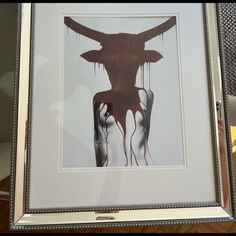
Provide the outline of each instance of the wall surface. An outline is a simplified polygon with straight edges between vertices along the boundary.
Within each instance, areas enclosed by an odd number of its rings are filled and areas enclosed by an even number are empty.
[[[14,79],[15,61],[16,39],[17,12],[17,4],[9,3],[1,3],[0,6],[0,142],[6,142],[11,140],[12,130],[12,124],[13,90]]]
[[[17,8],[17,4],[9,3],[1,3],[0,6],[0,59],[1,57],[0,64],[0,76],[1,78],[4,74],[14,70],[15,66],[15,56],[16,28],[17,14],[16,16]]]

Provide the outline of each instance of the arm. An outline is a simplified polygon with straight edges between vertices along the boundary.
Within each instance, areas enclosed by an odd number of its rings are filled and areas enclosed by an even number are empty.
[[[101,104],[94,102],[94,143],[95,151],[97,166],[100,167],[104,166],[106,164],[108,156],[107,145],[107,139],[106,126],[105,122],[104,115],[107,109],[107,105],[106,105],[102,103]]]

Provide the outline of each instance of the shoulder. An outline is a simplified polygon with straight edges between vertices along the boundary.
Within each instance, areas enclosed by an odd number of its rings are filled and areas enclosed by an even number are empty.
[[[106,104],[113,103],[111,94],[111,90],[106,90],[108,91],[104,91],[96,93],[93,98],[93,106],[95,110],[99,108],[99,107],[102,103]]]
[[[150,89],[146,89],[140,88],[139,91],[139,95],[143,97],[144,96],[149,99],[153,99],[154,95],[153,93]]]
[[[107,97],[111,92],[112,91],[109,90],[105,91],[99,92],[94,95],[93,100],[94,102],[98,101]]]

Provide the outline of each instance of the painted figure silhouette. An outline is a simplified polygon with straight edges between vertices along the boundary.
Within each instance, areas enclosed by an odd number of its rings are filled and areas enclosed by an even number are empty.
[[[96,94],[93,99],[94,125],[94,141],[97,167],[112,166],[148,166],[153,165],[152,159],[148,149],[148,139],[149,135],[151,114],[154,97],[151,89],[144,89],[144,87],[135,87],[136,77],[139,67],[143,67],[145,63],[155,63],[163,57],[160,53],[154,50],[145,50],[145,43],[155,37],[167,31],[171,28],[176,25],[176,18],[172,17],[165,22],[153,28],[138,34],[130,34],[126,33],[108,34],[91,29],[80,24],[68,16],[64,20],[65,25],[74,31],[98,42],[102,45],[100,50],[92,50],[84,53],[80,56],[89,62],[102,64],[107,72],[111,85],[111,89],[106,91],[102,91]]]

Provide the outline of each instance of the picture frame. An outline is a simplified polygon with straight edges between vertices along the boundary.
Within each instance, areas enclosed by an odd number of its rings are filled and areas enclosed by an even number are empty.
[[[21,3],[18,10],[19,16],[15,83],[14,124],[12,148],[10,225],[12,229],[42,229],[119,226],[218,222],[235,220],[235,197],[234,193],[232,161],[227,105],[224,52],[224,45],[222,33],[222,12],[223,4],[181,3],[169,4],[119,3],[87,3],[65,4]],[[153,162],[149,161],[147,140],[150,147],[150,152],[154,153]]]

